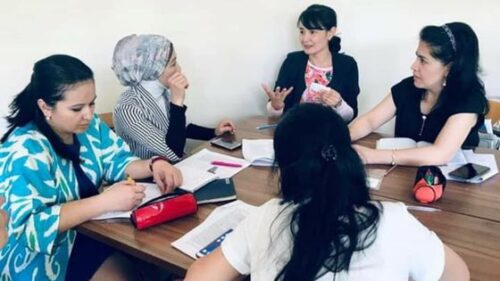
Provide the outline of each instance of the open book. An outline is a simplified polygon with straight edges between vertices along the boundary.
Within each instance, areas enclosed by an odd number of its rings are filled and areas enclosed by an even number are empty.
[[[253,211],[258,207],[250,205],[239,200],[232,202],[216,208],[202,223],[180,238],[172,243],[172,246],[177,249],[186,254],[196,260],[196,253],[206,246],[215,239],[228,231],[228,230],[233,229]]]
[[[423,141],[416,142],[413,139],[400,137],[401,138],[382,138],[376,141],[376,148],[379,149],[384,149],[388,150],[395,149],[406,149],[410,148],[423,147],[432,145],[431,143]]]
[[[397,149],[395,150],[414,148],[430,146],[432,145],[432,143],[421,141],[417,142],[412,139],[408,138],[382,138],[376,141],[376,149],[388,150]],[[456,154],[453,157],[447,164],[462,164],[466,162],[463,150],[458,150]]]
[[[255,140],[243,139],[242,144],[243,142],[242,152],[243,156],[247,161],[251,162],[251,165],[256,166],[272,166],[274,162],[274,154],[273,139],[261,139]]]
[[[183,177],[183,183],[179,188],[193,193],[201,187],[214,180],[220,178],[229,178],[243,169],[249,166],[249,163],[243,159],[238,158],[219,153],[213,152],[207,149],[203,149],[178,163],[174,165],[181,170]],[[233,166],[226,166],[214,165],[213,162],[219,162],[236,164]]]

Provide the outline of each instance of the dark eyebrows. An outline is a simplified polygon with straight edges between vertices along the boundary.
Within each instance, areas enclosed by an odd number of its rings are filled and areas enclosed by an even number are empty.
[[[417,52],[415,52],[415,55],[419,58],[424,60],[427,58],[425,56],[421,55]]]
[[[84,103],[78,103],[80,104],[75,104],[71,106],[71,108],[80,107],[78,106],[83,106],[86,104]],[[94,97],[90,103],[90,104],[95,103],[95,101],[97,97],[98,96],[94,96]]]

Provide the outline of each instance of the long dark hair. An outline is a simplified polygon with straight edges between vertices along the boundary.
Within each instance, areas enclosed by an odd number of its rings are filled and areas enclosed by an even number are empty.
[[[6,117],[8,124],[8,131],[2,136],[1,143],[5,142],[10,134],[17,127],[21,127],[32,121],[41,133],[46,136],[53,146],[57,153],[63,157],[68,158],[65,152],[60,150],[62,142],[60,138],[53,130],[47,122],[43,113],[36,102],[41,99],[49,106],[55,107],[56,103],[64,99],[64,92],[76,83],[94,79],[92,70],[79,59],[66,55],[52,55],[35,63],[29,84],[17,95],[9,106],[10,110],[10,114]]]
[[[484,107],[484,114],[488,113],[488,102],[485,93],[484,85],[478,74],[480,73],[479,58],[479,45],[477,36],[470,26],[461,22],[453,22],[440,26],[427,26],[422,29],[420,33],[420,40],[428,44],[431,49],[431,55],[445,65],[450,65],[450,69],[446,79],[446,85],[443,89],[438,101],[438,106],[454,104],[465,102],[472,96],[480,100]]]
[[[351,146],[351,141],[348,129],[342,118],[330,108],[321,105],[308,103],[299,105],[288,111],[276,129],[274,137],[275,160],[279,168],[282,199],[282,203],[296,203],[297,207],[292,214],[290,228],[293,235],[293,251],[290,259],[274,280],[299,280],[304,281],[313,280],[329,271],[336,272],[348,270],[353,253],[369,247],[375,240],[377,223],[380,215],[380,209],[370,199],[363,165],[358,155]]]
[[[335,10],[325,5],[313,4],[301,13],[298,20],[297,25],[301,23],[304,27],[310,30],[324,30],[328,31],[333,27],[337,27],[337,16]],[[335,35],[329,42],[329,48],[330,52],[334,53],[338,53],[341,48],[341,39]]]

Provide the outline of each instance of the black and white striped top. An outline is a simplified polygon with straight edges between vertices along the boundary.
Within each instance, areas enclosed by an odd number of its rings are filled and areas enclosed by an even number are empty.
[[[181,107],[170,103],[166,104],[167,115],[164,114],[151,94],[143,86],[139,85],[132,88],[128,88],[121,96],[115,107],[113,117],[116,133],[126,141],[134,154],[142,159],[148,159],[154,156],[159,155],[163,156],[174,162],[181,160],[183,153],[186,140],[186,137],[207,140],[214,137],[214,129],[190,124],[186,127],[185,106]]]

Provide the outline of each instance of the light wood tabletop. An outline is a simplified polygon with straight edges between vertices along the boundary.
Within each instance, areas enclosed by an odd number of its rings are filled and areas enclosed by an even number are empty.
[[[441,209],[441,212],[431,212],[411,211],[426,226],[437,233],[442,240],[462,256],[470,269],[472,280],[500,280],[500,174],[481,184],[463,184],[449,181],[442,199],[430,206]],[[194,260],[173,248],[171,243],[201,223],[217,205],[209,204],[201,206],[196,214],[141,231],[136,231],[130,222],[111,222],[93,221],[85,223],[77,228],[79,232],[117,248],[141,259],[161,266],[172,272],[182,276]],[[254,205],[259,205],[278,195],[277,178],[268,167],[248,167],[233,177],[238,199]],[[416,173],[416,167],[398,167],[384,178],[379,190],[372,190],[373,197],[378,200],[401,201],[409,205],[420,205],[413,198],[411,192]],[[256,130],[257,125],[277,123],[275,119],[260,116],[249,118],[237,124],[236,137],[253,139],[272,138],[274,129]],[[241,150],[230,152],[210,146],[207,142],[198,149],[210,147],[211,150],[235,156],[242,157]],[[358,143],[373,147],[380,135],[372,134]],[[494,153],[498,164],[500,164],[500,151],[483,150],[488,153]],[[389,165],[369,165],[368,169],[376,168],[389,169]]]

